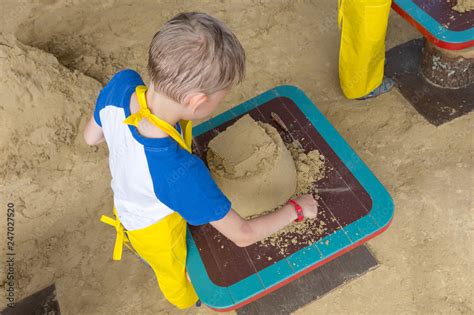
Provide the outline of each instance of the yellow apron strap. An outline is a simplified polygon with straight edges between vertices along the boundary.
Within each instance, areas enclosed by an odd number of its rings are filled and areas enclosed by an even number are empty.
[[[123,249],[123,244],[131,251],[135,254],[139,256],[136,251],[132,248],[131,244],[129,245],[129,241],[127,237],[125,237],[125,230],[123,226],[119,220],[118,219],[114,219],[105,215],[101,215],[100,221],[107,224],[115,227],[117,232],[116,239],[114,247],[113,256],[113,260],[121,260]]]
[[[180,120],[180,125],[181,129],[183,132],[184,140],[186,144],[189,148],[191,148],[192,142],[192,122],[189,120]]]
[[[124,239],[124,229],[122,225],[118,219],[114,219],[109,217],[105,215],[102,215],[100,219],[102,222],[110,225],[115,227],[117,233],[114,247],[113,256],[113,260],[121,260],[123,247]]]
[[[183,130],[184,140],[179,132],[172,126],[167,122],[163,120],[152,114],[147,106],[146,101],[146,96],[145,94],[147,90],[147,86],[137,86],[135,92],[140,106],[140,110],[136,113],[132,114],[124,120],[124,123],[132,125],[137,126],[139,121],[143,118],[147,118],[149,121],[162,130],[175,140],[182,147],[191,153],[192,131],[192,122],[187,120],[181,120],[180,125]]]

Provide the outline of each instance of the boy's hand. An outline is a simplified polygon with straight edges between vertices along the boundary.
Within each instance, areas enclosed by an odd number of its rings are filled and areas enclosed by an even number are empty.
[[[311,194],[306,194],[293,199],[302,207],[305,219],[306,218],[312,218],[310,219],[316,218],[318,211],[318,202],[315,200]]]
[[[263,239],[268,236],[276,232],[287,225],[292,223],[298,216],[292,204],[287,204],[274,212],[251,219],[246,220],[240,217],[238,213],[231,209],[222,219],[210,222],[210,224],[239,247],[245,247]],[[294,199],[302,208],[305,218],[316,218],[318,211],[318,203],[311,195],[307,194]]]

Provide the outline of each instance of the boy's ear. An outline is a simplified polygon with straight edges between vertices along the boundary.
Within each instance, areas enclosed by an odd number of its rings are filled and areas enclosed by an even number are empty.
[[[199,92],[195,93],[193,93],[188,96],[187,98],[188,98],[187,102],[190,110],[194,113],[199,107],[199,106],[208,101],[208,97],[205,93]]]

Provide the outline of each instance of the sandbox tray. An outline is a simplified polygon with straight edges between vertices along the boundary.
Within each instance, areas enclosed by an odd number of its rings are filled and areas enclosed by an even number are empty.
[[[428,1],[424,0],[394,0],[392,3],[392,8],[411,24],[415,27],[429,40],[439,47],[451,50],[458,50],[468,48],[474,45],[473,31],[474,23],[474,11],[461,13],[451,9],[456,3],[455,1],[437,0]]]
[[[270,90],[250,100],[199,125],[194,128],[194,152],[205,159],[208,142],[220,132],[224,130],[242,116],[248,114],[255,120],[272,124],[278,130],[286,144],[298,139],[306,153],[317,148],[325,158],[326,176],[315,184],[315,188],[324,189],[318,193],[320,206],[318,219],[324,220],[326,228],[315,242],[309,245],[303,245],[299,242],[291,245],[284,255],[276,249],[261,242],[240,249],[210,225],[188,226],[187,241],[188,245],[187,270],[198,295],[203,303],[218,311],[228,311],[238,308],[259,298],[348,251],[358,246],[387,229],[393,216],[393,202],[387,191],[369,169],[304,93],[294,86],[281,86]],[[276,113],[288,128],[288,133],[282,130],[272,119],[271,112]],[[287,235],[293,238],[299,235]],[[317,229],[316,224],[311,228]]]

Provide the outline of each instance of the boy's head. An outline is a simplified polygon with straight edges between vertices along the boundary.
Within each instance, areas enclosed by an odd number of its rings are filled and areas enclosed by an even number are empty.
[[[212,112],[229,89],[242,81],[245,73],[245,52],[235,35],[220,21],[206,14],[193,12],[179,14],[166,23],[153,37],[149,50],[148,69],[154,89],[159,92],[182,104],[191,106],[196,118],[202,118]]]

